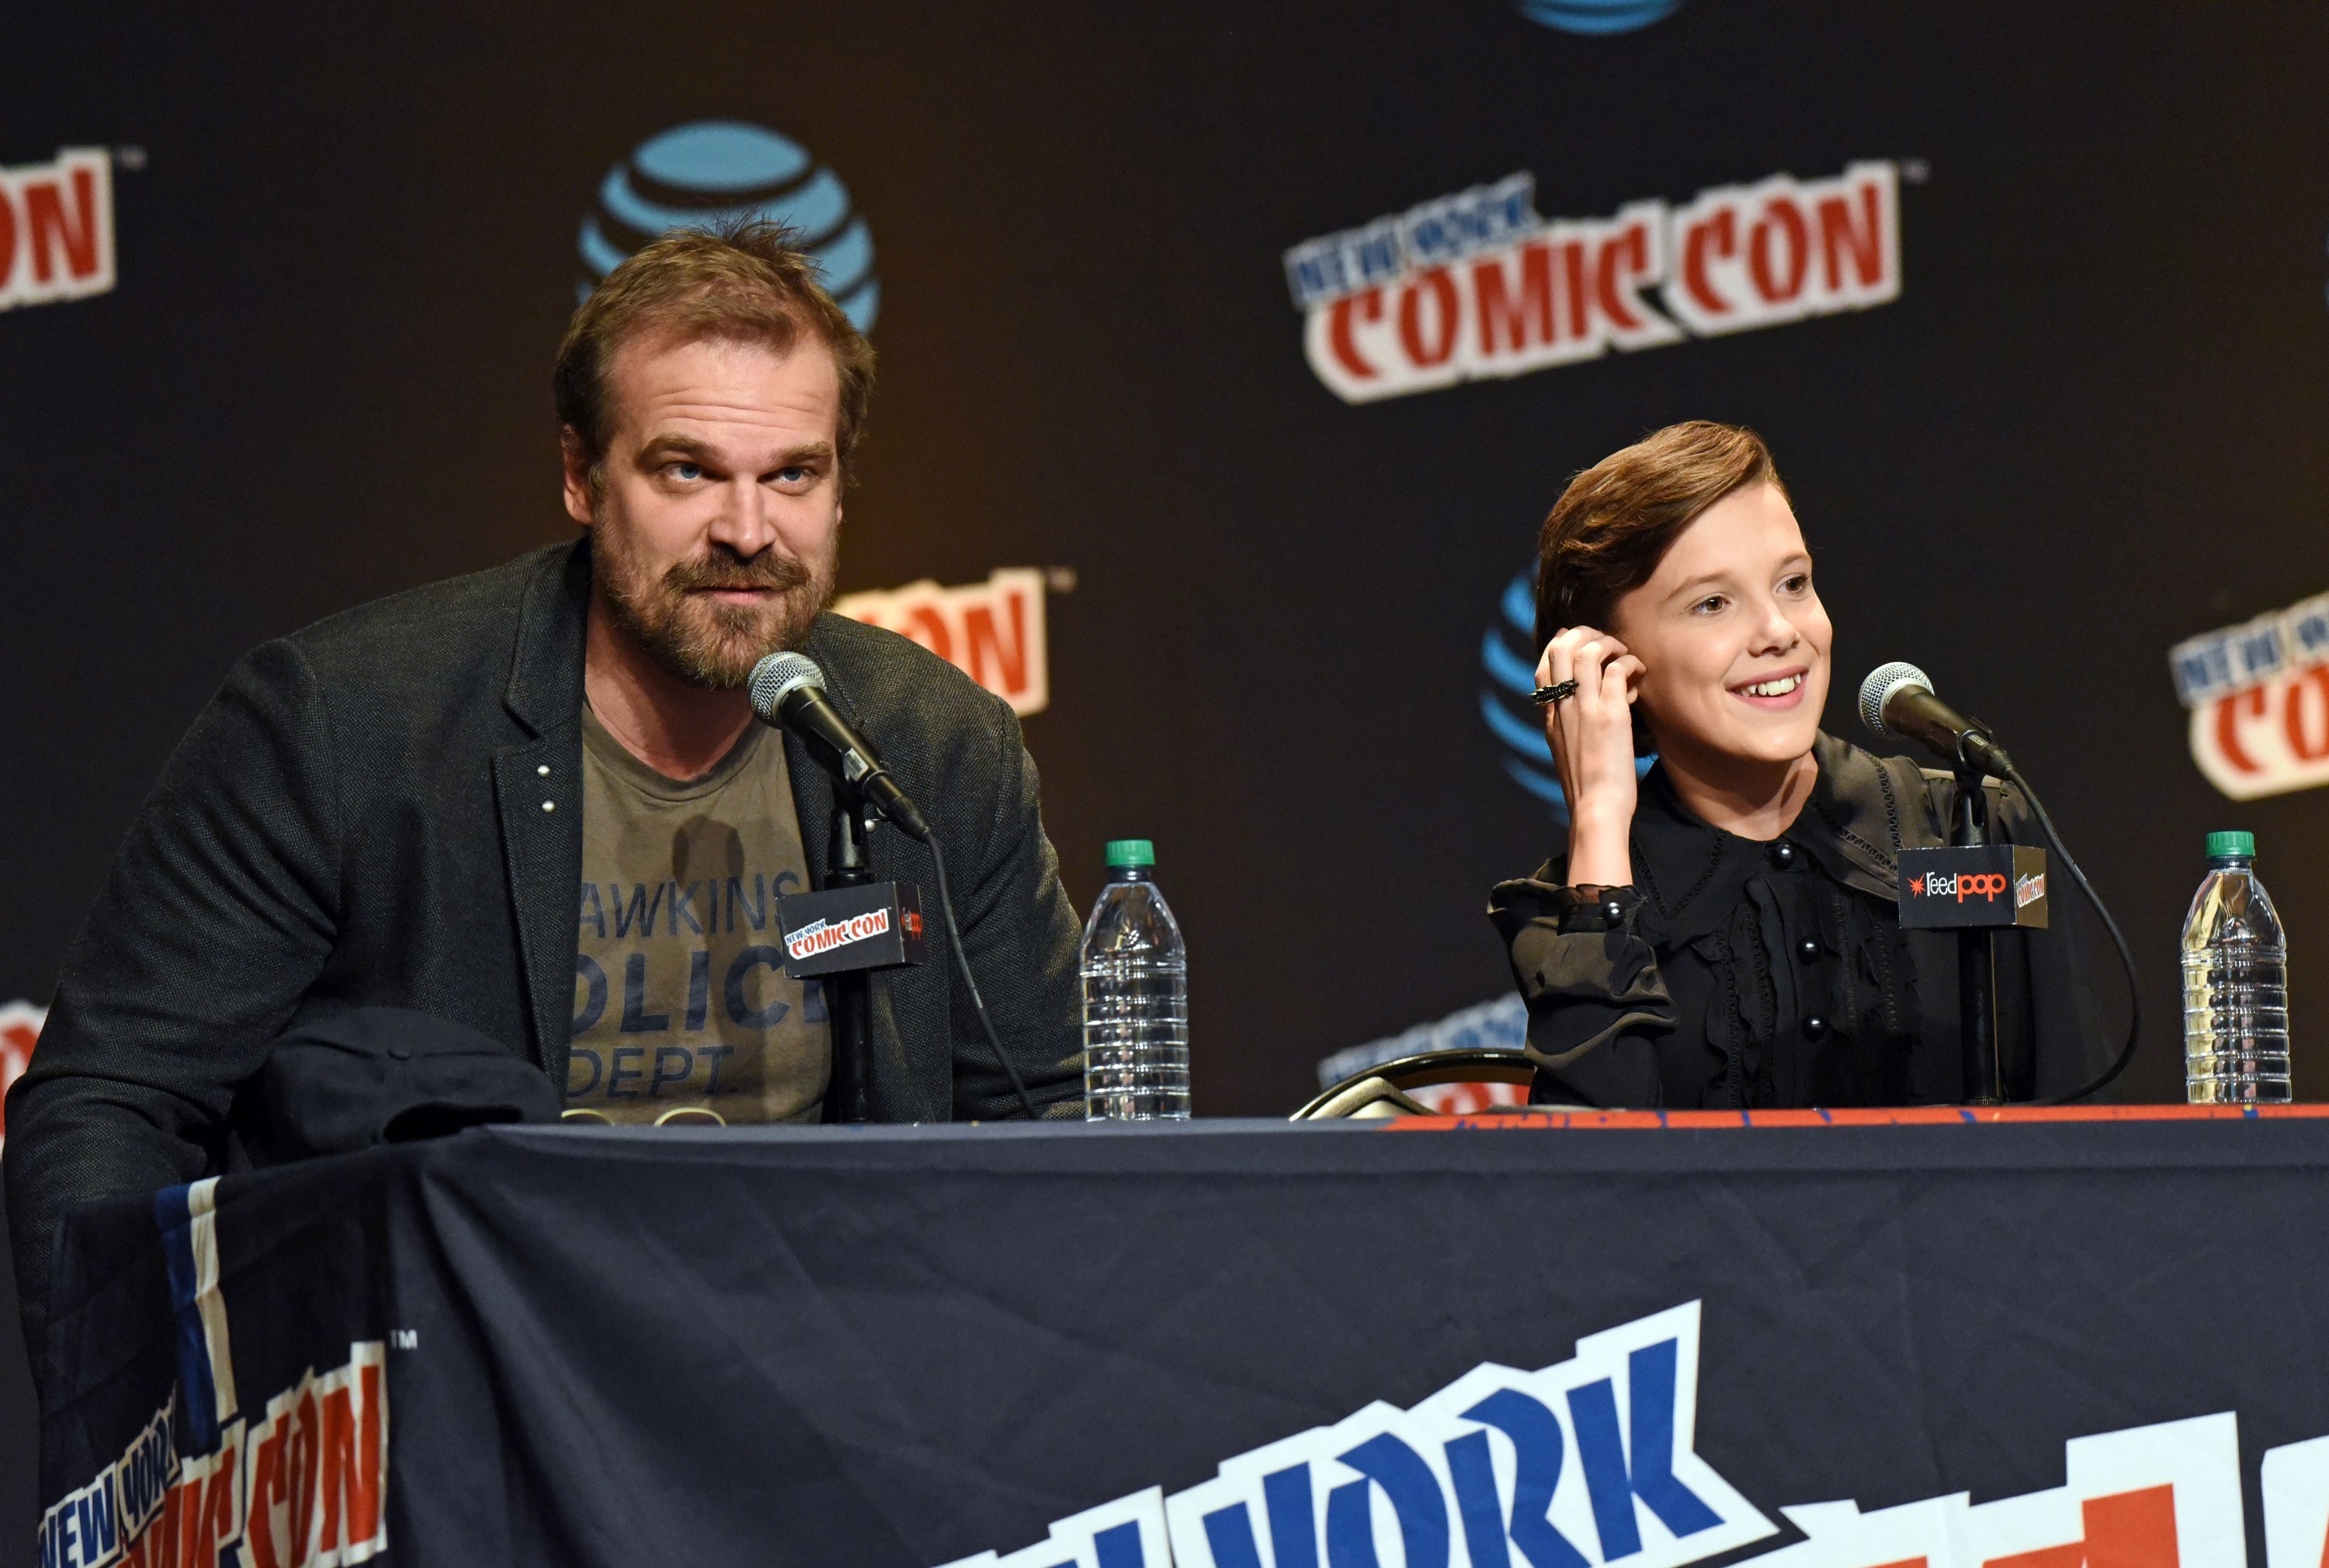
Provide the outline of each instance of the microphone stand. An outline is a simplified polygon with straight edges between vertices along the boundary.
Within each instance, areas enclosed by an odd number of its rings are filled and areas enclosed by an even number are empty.
[[[1957,932],[1960,1026],[1965,1104],[2002,1105],[2004,1102],[1996,1040],[1994,955],[1990,927],[1964,927]],[[1966,760],[1961,745],[1956,770],[1956,792],[1949,838],[1951,848],[1979,847],[1989,843],[1988,815],[1983,771]]]
[[[871,972],[861,967],[825,974],[822,980],[832,1031],[832,1067],[823,1118],[832,1122],[862,1123],[869,1122]],[[859,789],[836,780],[829,842],[829,887],[861,886],[874,881],[867,850],[870,809]]]

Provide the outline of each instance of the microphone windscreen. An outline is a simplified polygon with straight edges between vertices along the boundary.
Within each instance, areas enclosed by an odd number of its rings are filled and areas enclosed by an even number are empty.
[[[756,714],[765,724],[778,725],[778,705],[785,697],[802,686],[824,687],[823,672],[816,662],[803,653],[781,650],[765,656],[754,666],[749,681],[750,699]]]
[[[1894,733],[1884,721],[1883,711],[1885,703],[1894,692],[1905,687],[1913,687],[1930,692],[1933,684],[1924,671],[1910,663],[1897,661],[1884,664],[1871,671],[1862,683],[1860,692],[1860,711],[1864,723],[1869,729],[1881,736]]]

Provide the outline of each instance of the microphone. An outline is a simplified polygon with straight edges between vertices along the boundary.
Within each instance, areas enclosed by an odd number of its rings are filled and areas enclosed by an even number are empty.
[[[1868,728],[1880,735],[1897,736],[1919,741],[1954,765],[1965,765],[1997,778],[2012,776],[2015,765],[1982,726],[1959,715],[1934,694],[1930,679],[1920,669],[1905,662],[1892,662],[1870,671],[1860,690],[1860,713]]]
[[[824,690],[824,673],[815,661],[801,653],[787,651],[770,653],[755,664],[749,681],[750,699],[756,716],[764,723],[787,731],[805,742],[819,761],[843,782],[854,786],[887,820],[914,840],[929,843],[931,831],[928,822],[883,766],[875,750],[832,703]]]

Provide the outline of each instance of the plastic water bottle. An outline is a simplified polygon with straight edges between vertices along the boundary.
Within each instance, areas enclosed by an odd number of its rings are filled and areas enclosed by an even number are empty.
[[[2254,835],[2244,831],[2214,831],[2206,840],[2209,871],[2195,895],[2182,938],[2187,1098],[2192,1103],[2287,1103],[2292,1099],[2287,994],[2287,951],[2284,932],[2268,895],[2253,872]]]
[[[1190,1117],[1185,949],[1179,927],[1153,877],[1154,850],[1150,840],[1112,840],[1105,847],[1109,879],[1093,908],[1080,948],[1087,1120],[1179,1120]]]

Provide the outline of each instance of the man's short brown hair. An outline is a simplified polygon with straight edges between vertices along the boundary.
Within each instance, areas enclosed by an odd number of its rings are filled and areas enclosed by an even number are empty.
[[[648,333],[683,342],[710,338],[760,343],[780,355],[791,352],[805,331],[830,351],[840,376],[835,457],[844,468],[860,434],[872,392],[875,355],[869,343],[820,284],[816,264],[798,245],[796,232],[772,221],[756,221],[713,230],[682,229],[665,233],[618,266],[576,311],[560,350],[554,377],[556,408],[561,424],[574,431],[595,474],[613,432],[606,387],[606,368],[625,342]]]
[[[1785,492],[1766,443],[1750,429],[1707,421],[1692,421],[1668,426],[1574,475],[1542,525],[1536,592],[1536,637],[1540,648],[1567,626],[1584,624],[1609,632],[1609,616],[1617,600],[1652,577],[1661,559],[1688,524],[1729,494],[1753,484],[1769,484]]]

